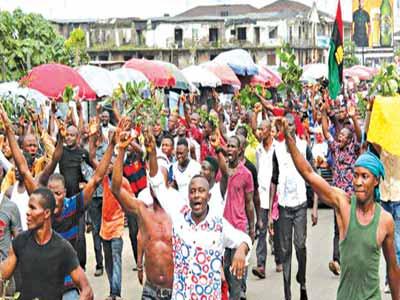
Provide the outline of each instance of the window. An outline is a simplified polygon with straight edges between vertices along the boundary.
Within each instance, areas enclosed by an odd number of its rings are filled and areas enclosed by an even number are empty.
[[[216,28],[210,28],[209,31],[209,42],[218,42],[218,29]]]
[[[237,29],[237,39],[240,41],[246,41],[247,39],[246,29],[245,27],[241,27]]]
[[[178,28],[179,29],[175,29],[174,35],[175,39],[175,44],[180,48],[181,48],[183,43],[182,44],[183,40],[183,30]]]
[[[255,45],[259,45],[260,43],[260,27],[254,27],[254,43]]]
[[[227,11],[221,11],[220,14],[220,16],[224,17],[229,16],[229,12]]]
[[[273,28],[269,30],[269,36],[268,34],[269,39],[276,39],[278,35],[277,32],[278,32],[278,28],[276,27]]]
[[[142,44],[143,46],[143,39],[144,39],[142,30],[138,29],[136,30],[137,40],[137,45],[141,46]]]
[[[236,30],[235,29],[231,29],[230,33],[231,33],[232,36],[235,36],[236,34]]]

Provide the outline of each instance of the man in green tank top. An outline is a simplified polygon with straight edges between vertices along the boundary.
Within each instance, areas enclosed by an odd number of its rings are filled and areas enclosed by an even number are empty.
[[[379,273],[379,264],[381,247],[387,264],[388,278],[392,299],[400,300],[400,269],[397,263],[396,258],[394,239],[394,222],[392,216],[381,208],[377,201],[379,201],[379,179],[384,176],[384,169],[382,163],[374,154],[367,152],[361,155],[355,163],[353,183],[355,192],[351,199],[340,189],[331,186],[320,176],[315,172],[297,149],[295,141],[288,132],[286,120],[283,121],[283,128],[287,146],[297,169],[302,176],[310,185],[324,203],[334,208],[339,228],[340,244],[340,249],[342,257],[342,270],[336,300],[381,300]]]

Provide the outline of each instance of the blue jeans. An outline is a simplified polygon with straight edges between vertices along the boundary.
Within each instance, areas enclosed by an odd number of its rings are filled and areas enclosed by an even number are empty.
[[[385,210],[391,214],[394,220],[395,226],[395,241],[397,262],[400,263],[400,201],[396,202],[385,202],[381,201],[381,205]]]
[[[77,290],[75,289],[73,289],[68,291],[63,294],[62,300],[78,300],[79,298],[79,294]]]
[[[96,269],[103,269],[103,260],[102,247],[101,238],[99,234],[100,230],[102,213],[102,198],[100,197],[94,197],[89,205],[88,210],[89,215],[92,222],[93,230],[92,229],[92,234],[94,246],[96,262]]]
[[[103,240],[103,246],[105,258],[105,265],[106,271],[110,286],[110,296],[116,296],[121,297],[122,269],[122,252],[123,242],[122,238],[115,238],[109,241]]]

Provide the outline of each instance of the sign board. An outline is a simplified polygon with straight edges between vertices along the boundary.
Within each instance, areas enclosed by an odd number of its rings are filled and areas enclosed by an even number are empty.
[[[393,47],[393,39],[394,21],[393,17],[394,5],[394,0],[353,0],[352,29],[352,40],[357,47],[364,47],[368,48],[375,47]]]

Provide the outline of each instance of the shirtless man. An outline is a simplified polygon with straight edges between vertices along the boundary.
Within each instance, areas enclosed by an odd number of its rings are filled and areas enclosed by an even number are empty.
[[[336,300],[363,300],[370,299],[377,300],[381,299],[379,272],[381,247],[387,264],[388,280],[393,300],[400,300],[400,270],[397,264],[394,243],[394,222],[392,216],[381,208],[375,201],[379,201],[379,179],[384,176],[384,167],[377,157],[369,152],[364,153],[357,159],[354,169],[353,184],[355,192],[351,199],[343,190],[330,186],[322,177],[315,173],[296,147],[295,140],[290,136],[287,121],[284,119],[284,130],[287,147],[298,171],[318,195],[321,200],[335,209],[336,216],[338,224],[340,241],[340,249],[342,257],[342,270]]]
[[[153,199],[153,207],[147,206],[141,201],[132,201],[132,194],[121,188],[124,156],[129,142],[120,142],[118,145],[118,154],[114,166],[112,178],[112,192],[123,208],[127,211],[136,215],[138,220],[142,249],[144,249],[146,282],[143,289],[142,298],[144,300],[170,299],[172,292],[173,274],[172,243],[172,224],[170,218],[154,196]],[[138,271],[141,273],[142,266],[138,265]]]

